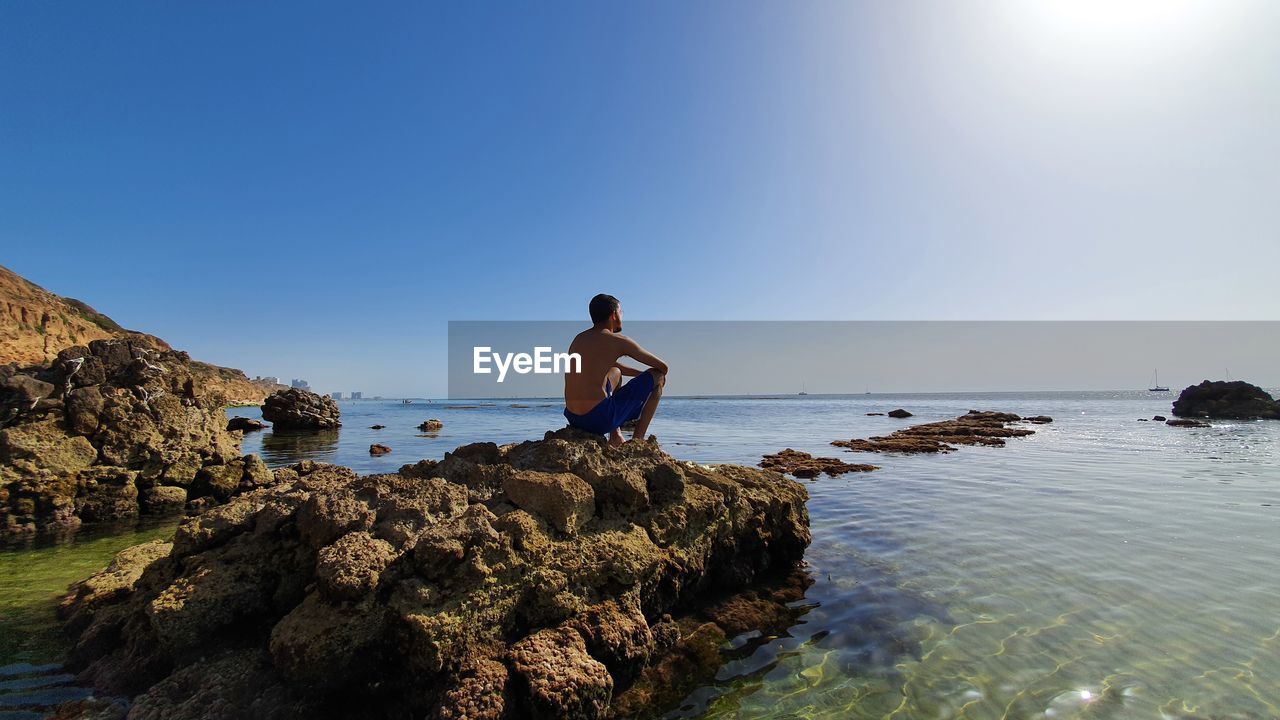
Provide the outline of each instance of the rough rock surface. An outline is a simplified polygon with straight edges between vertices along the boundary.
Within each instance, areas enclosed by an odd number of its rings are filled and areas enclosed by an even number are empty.
[[[271,717],[596,718],[610,712],[611,702],[662,652],[676,647],[683,633],[668,615],[692,612],[728,591],[792,572],[809,541],[805,488],[775,472],[736,466],[702,466],[673,460],[650,439],[610,449],[601,439],[565,429],[535,441],[503,446],[479,443],[460,447],[441,460],[408,464],[397,474],[357,477],[347,468],[304,462],[286,470],[298,479],[242,495],[180,525],[168,555],[133,554],[138,568],[123,560],[75,589],[63,607],[66,618],[92,617],[67,626],[76,640],[67,664],[102,694],[133,696],[133,717]]]
[[[1032,435],[1035,431],[1025,428],[1009,427],[1010,423],[1026,421],[1042,424],[1053,421],[1046,416],[1035,416],[1034,420],[1009,413],[970,410],[968,414],[949,420],[913,426],[899,430],[887,436],[874,436],[868,439],[857,439],[833,441],[832,445],[862,452],[935,453],[951,452],[956,449],[953,445],[977,445],[1004,446],[1005,438]]]
[[[63,350],[49,367],[26,368],[0,367],[0,536],[76,528],[82,521],[103,522],[126,520],[144,512],[165,512],[182,508],[190,499],[211,498],[210,502],[220,502],[254,481],[264,468],[255,456],[239,456],[239,435],[227,431],[221,394],[207,391],[192,371],[187,353],[159,350],[147,343],[121,339],[107,339]]]
[[[852,472],[867,472],[877,470],[878,466],[866,464],[851,464],[836,458],[822,458],[789,448],[787,448],[777,453],[765,455],[759,464],[762,468],[790,474],[799,478],[813,478],[823,473],[833,477]]]
[[[375,443],[370,445],[369,452],[370,454],[376,456],[384,455],[392,452],[392,449],[387,445]]]
[[[1209,423],[1200,420],[1184,418],[1176,418],[1165,421],[1167,425],[1174,427],[1203,428],[1210,427]]]
[[[887,416],[896,419],[902,419],[910,417],[914,415],[905,409],[898,408],[887,413]]]
[[[1280,419],[1280,404],[1261,388],[1243,381],[1205,381],[1200,384],[1186,387],[1173,404],[1172,412],[1175,416],[1226,419]]]
[[[439,432],[443,427],[443,422],[437,419],[428,419],[419,425],[418,429],[423,432]]]
[[[277,430],[310,430],[333,429],[341,426],[339,406],[332,398],[320,395],[301,388],[289,388],[272,394],[265,401],[262,408],[262,415],[265,420],[272,422]]]

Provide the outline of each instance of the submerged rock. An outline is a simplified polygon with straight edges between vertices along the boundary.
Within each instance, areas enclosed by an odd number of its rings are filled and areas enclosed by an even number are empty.
[[[227,431],[235,431],[250,432],[264,430],[271,426],[260,420],[239,416],[229,419],[227,426]]]
[[[1024,428],[1008,427],[1010,423],[1026,421],[1041,423],[1052,420],[1046,416],[1035,416],[1036,419],[1026,418],[1010,413],[971,410],[966,414],[954,419],[902,428],[887,436],[874,436],[868,439],[857,439],[833,441],[831,445],[861,452],[936,453],[945,453],[955,450],[955,445],[977,445],[1004,446],[1005,438],[1032,435],[1035,431]]]
[[[384,455],[392,452],[392,449],[387,445],[375,443],[370,445],[369,451],[370,455],[377,456]]]
[[[850,464],[836,458],[819,458],[791,448],[787,448],[777,453],[765,455],[759,464],[762,468],[790,474],[799,478],[813,478],[823,473],[833,477],[852,472],[867,472],[877,470],[878,466],[866,464]]]
[[[331,397],[319,395],[301,388],[290,388],[278,391],[267,397],[262,408],[262,415],[265,420],[272,422],[277,430],[328,430],[341,427],[339,406]]]
[[[1192,419],[1184,419],[1176,418],[1165,421],[1167,425],[1174,427],[1203,428],[1212,426],[1208,423],[1200,420]]]
[[[907,418],[913,416],[913,414],[901,408],[900,408],[887,412],[888,417],[899,419]]]
[[[83,522],[117,522],[148,513],[180,511],[189,500],[221,501],[253,481],[249,471],[257,456],[239,456],[239,436],[229,432],[222,408],[224,398],[218,393],[205,392],[186,353],[162,349],[146,342],[112,338],[65,349],[49,367],[11,369],[0,390],[0,536],[73,529]]]
[[[423,432],[439,432],[443,427],[443,422],[437,419],[428,419],[419,425],[418,429]]]
[[[1241,381],[1226,382],[1205,380],[1201,384],[1186,387],[1173,404],[1172,412],[1175,416],[1226,419],[1280,419],[1280,403],[1260,387]]]
[[[724,593],[792,572],[809,541],[805,488],[775,472],[736,466],[703,466],[675,461],[650,439],[610,449],[602,439],[565,429],[537,441],[501,446],[483,442],[460,447],[441,460],[406,465],[398,474],[358,476],[346,468],[303,462],[287,470],[297,479],[244,494],[180,526],[170,550],[131,551],[74,590],[62,607],[75,643],[67,663],[102,694],[132,696],[134,710],[148,717],[197,718],[225,712],[257,717],[437,717],[441,718],[604,717],[614,698],[680,642],[681,630],[668,615],[693,613]],[[730,617],[774,618],[775,614],[724,612],[718,639],[745,631]]]

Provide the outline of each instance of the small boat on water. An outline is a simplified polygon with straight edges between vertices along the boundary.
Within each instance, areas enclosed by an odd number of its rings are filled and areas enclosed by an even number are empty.
[[[412,402],[412,400],[408,399],[402,399],[402,404],[411,404]]]
[[[804,382],[803,384],[802,382],[802,390],[797,394],[800,396],[807,396],[808,394],[806,391]]]
[[[1148,388],[1150,392],[1168,392],[1171,388],[1159,385],[1158,380],[1158,370],[1153,372],[1152,386]]]

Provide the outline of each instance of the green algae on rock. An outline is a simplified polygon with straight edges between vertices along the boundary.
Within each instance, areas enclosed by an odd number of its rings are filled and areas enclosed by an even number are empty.
[[[440,460],[407,465],[397,474],[358,477],[346,468],[307,462],[293,467],[297,480],[245,493],[180,526],[168,551],[135,551],[73,590],[62,608],[76,642],[67,664],[101,693],[130,696],[140,717],[196,718],[212,706],[245,717],[606,717],[615,694],[625,691],[662,651],[679,646],[680,628],[667,614],[695,612],[706,601],[794,569],[810,539],[804,487],[775,472],[736,466],[703,466],[675,461],[650,440],[609,448],[601,439],[564,429],[537,441],[501,446],[483,442],[461,447]]]

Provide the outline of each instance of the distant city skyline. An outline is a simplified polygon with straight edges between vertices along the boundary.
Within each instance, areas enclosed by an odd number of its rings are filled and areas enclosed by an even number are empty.
[[[1280,3],[1187,0],[1143,14],[1071,12],[1079,3],[981,0],[960,4],[918,2],[678,3],[555,5],[428,4],[326,5],[285,0],[268,4],[110,4],[4,3],[0,23],[14,41],[0,43],[0,248],[0,263],[56,293],[84,300],[123,325],[157,335],[202,360],[258,374],[307,378],[316,388],[435,398],[446,393],[447,323],[452,320],[586,320],[586,302],[598,291],[619,296],[629,320],[1278,320],[1280,152]]]

